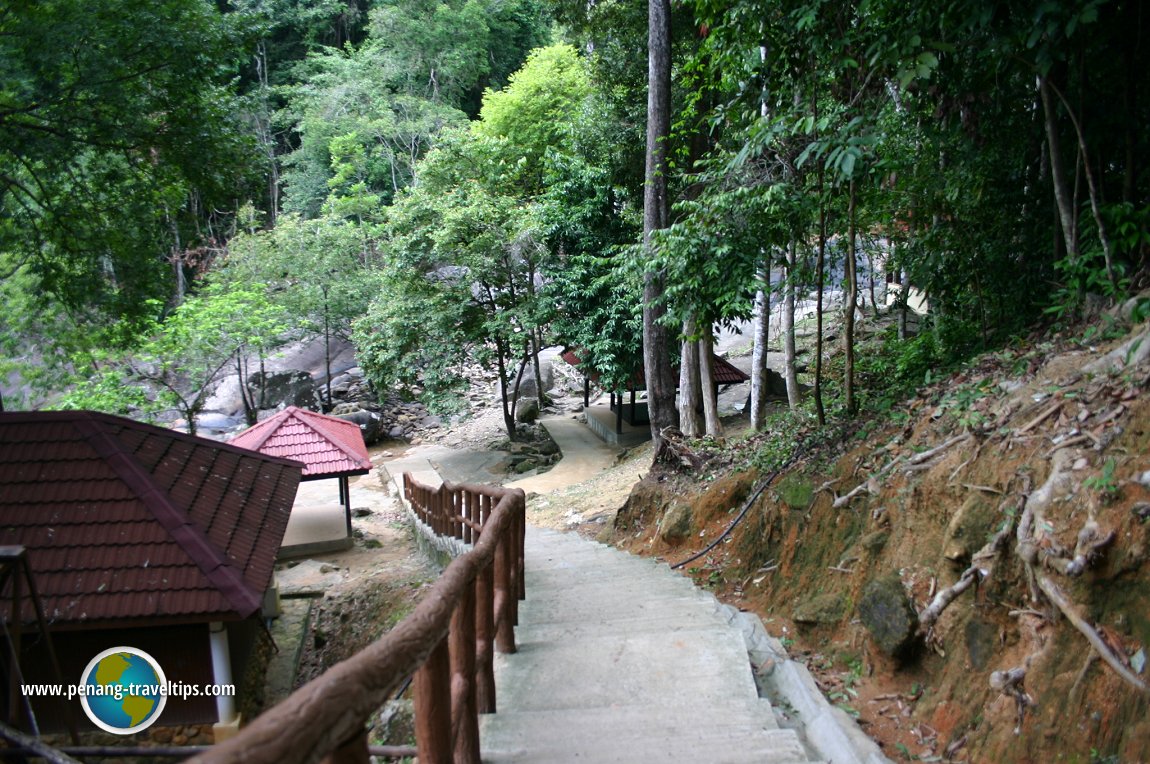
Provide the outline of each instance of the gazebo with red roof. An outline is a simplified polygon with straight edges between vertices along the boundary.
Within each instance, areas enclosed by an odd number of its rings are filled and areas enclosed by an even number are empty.
[[[235,682],[241,678],[231,667],[246,665],[263,630],[262,617],[268,602],[274,566],[300,479],[302,464],[124,418],[86,411],[0,413],[0,541],[13,557],[25,556],[65,676],[77,678],[88,661],[105,649],[128,644],[152,654],[171,680],[194,684]],[[0,590],[0,605],[10,634],[29,633],[19,659],[25,683],[56,681],[46,662],[44,642],[32,633],[38,614],[22,588],[5,582]],[[215,722],[227,729],[239,724],[233,698],[198,697],[167,705],[160,719],[161,726]],[[29,698],[43,729],[57,728],[70,713],[50,698]],[[0,703],[17,697],[8,691]],[[17,675],[9,665],[7,675],[14,680]]]
[[[229,444],[271,456],[295,460],[304,463],[302,481],[339,478],[339,502],[345,512],[347,539],[352,537],[349,476],[367,474],[372,466],[359,426],[353,422],[291,406],[234,437]]]
[[[644,369],[640,365],[631,375],[627,382],[627,389],[630,395],[629,407],[624,405],[622,392],[610,391],[610,410],[616,414],[616,433],[621,435],[624,411],[624,407],[628,409],[628,421],[632,426],[649,423],[644,410],[642,418],[637,419],[636,390],[646,388]],[[712,353],[713,377],[716,396],[721,388],[743,383],[749,380],[749,376],[722,357]],[[590,385],[593,380],[598,385],[599,374],[592,369],[588,369],[579,358],[578,349],[569,349],[560,356],[573,367],[578,368],[584,373],[584,407],[590,406]],[[679,375],[679,369],[676,365],[673,369],[673,375],[677,379]]]

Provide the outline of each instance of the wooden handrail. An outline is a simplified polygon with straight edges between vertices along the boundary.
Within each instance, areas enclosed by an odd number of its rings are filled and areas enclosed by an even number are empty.
[[[525,499],[523,490],[446,483],[437,489],[422,485],[404,473],[404,493],[416,515],[439,534],[474,543],[472,548],[452,561],[414,610],[388,633],[347,660],[333,666],[247,725],[237,736],[190,760],[199,764],[277,764],[285,762],[367,763],[367,720],[414,674],[417,747],[421,764],[480,761],[477,713],[495,712],[496,705],[492,647],[506,653],[515,651],[514,630],[523,589],[523,546],[525,527]]]

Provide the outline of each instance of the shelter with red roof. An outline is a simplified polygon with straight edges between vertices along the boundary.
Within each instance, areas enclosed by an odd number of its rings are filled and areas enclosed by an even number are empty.
[[[641,365],[629,376],[625,389],[629,394],[629,404],[624,404],[623,391],[610,390],[610,409],[615,415],[615,436],[622,435],[624,415],[631,426],[649,423],[647,404],[636,400],[638,390],[646,390],[646,384],[644,370]],[[608,440],[612,440],[611,433],[604,432],[599,423],[592,418],[590,410],[590,386],[593,382],[598,385],[600,378],[598,372],[582,363],[578,348],[568,350],[562,354],[563,360],[583,373],[584,377],[584,407],[588,412],[587,422],[596,433]],[[722,357],[712,354],[713,378],[716,396],[720,389],[748,381],[749,376]],[[677,365],[672,371],[676,380],[680,374]]]
[[[239,434],[230,441],[231,445],[252,450],[267,455],[299,461],[304,465],[302,481],[336,478],[339,484],[339,503],[344,511],[346,527],[346,540],[350,541],[352,534],[349,481],[350,476],[367,474],[372,466],[360,428],[353,422],[291,406]],[[313,548],[308,551],[313,553],[319,549]]]
[[[127,645],[150,653],[162,667],[169,681],[193,685],[243,683],[231,667],[246,665],[264,631],[261,618],[269,604],[273,570],[304,465],[119,417],[86,411],[0,413],[0,542],[27,561],[66,682],[75,682],[91,659],[105,649]],[[18,588],[12,575],[0,590],[0,606],[13,642],[26,635],[16,667],[5,649],[7,678],[27,682],[54,682],[28,587]],[[198,697],[168,701],[159,722],[162,726],[214,723],[223,731],[238,723],[234,698]],[[64,707],[45,708],[52,700],[29,698],[41,729],[59,729],[67,718],[86,723],[77,698]],[[2,707],[19,697],[6,692]]]

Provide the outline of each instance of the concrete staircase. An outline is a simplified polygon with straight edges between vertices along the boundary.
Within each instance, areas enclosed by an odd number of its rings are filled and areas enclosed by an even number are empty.
[[[758,696],[744,640],[714,597],[663,565],[567,534],[528,527],[526,554],[527,601],[521,603],[517,654],[496,656],[498,713],[481,717],[481,744],[484,762],[675,762],[780,764],[811,761],[795,731],[778,727],[770,704]]]

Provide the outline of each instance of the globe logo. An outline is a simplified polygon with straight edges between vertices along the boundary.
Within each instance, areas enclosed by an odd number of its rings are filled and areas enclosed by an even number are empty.
[[[166,678],[158,662],[146,652],[133,647],[121,646],[103,651],[90,661],[81,677],[81,704],[89,719],[98,727],[110,733],[127,735],[145,730],[159,718],[166,704]]]

